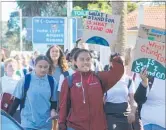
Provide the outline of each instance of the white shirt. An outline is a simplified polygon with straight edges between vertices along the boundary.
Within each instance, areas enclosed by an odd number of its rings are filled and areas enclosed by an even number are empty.
[[[59,81],[58,90],[56,91],[59,91],[60,93],[62,85],[65,78],[63,74],[61,74],[60,77]],[[71,69],[68,70],[69,74],[70,75],[71,75],[75,73],[75,71]]]
[[[20,77],[16,75],[12,77],[4,76],[0,79],[0,81],[2,92],[0,93],[6,93],[4,92],[11,94],[13,94],[14,91],[18,82],[20,79]]]
[[[110,89],[107,91],[106,102],[117,103],[121,103],[128,102],[128,97],[129,93],[133,93],[134,95],[135,91],[135,86],[133,82],[131,84],[129,88],[128,87],[130,77],[124,74],[120,80]]]
[[[165,104],[166,106],[165,94],[166,90],[165,89],[165,80],[162,80],[155,78],[153,84],[152,88],[151,89],[147,94],[147,100],[143,105],[141,111],[141,118],[144,125],[151,124],[156,124],[165,128],[166,128],[165,119]]]

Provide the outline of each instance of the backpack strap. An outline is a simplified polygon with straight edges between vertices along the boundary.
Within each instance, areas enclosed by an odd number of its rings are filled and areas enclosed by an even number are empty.
[[[20,105],[20,109],[21,111],[23,107],[24,108],[25,101],[28,89],[29,89],[31,78],[31,74],[27,74],[25,77],[25,79],[23,89],[23,99],[21,101]]]
[[[73,75],[68,75],[70,76],[67,76],[68,87],[71,88],[72,86],[73,79]]]
[[[27,69],[24,68],[23,70],[24,76],[27,74]]]
[[[48,75],[47,75],[50,87],[51,91],[51,95],[50,100],[52,99],[54,90],[54,80],[52,76]]]
[[[67,71],[61,73],[63,74],[65,78],[69,76],[69,72]]]
[[[130,88],[132,81],[131,77],[130,79],[129,77],[128,86],[127,85],[128,89]]]

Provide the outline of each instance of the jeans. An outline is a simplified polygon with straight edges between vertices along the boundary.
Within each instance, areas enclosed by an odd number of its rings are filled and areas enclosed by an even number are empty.
[[[73,128],[69,128],[68,126],[67,130],[75,130]]]
[[[144,126],[144,130],[166,130],[166,128],[164,128],[158,125],[153,124],[149,124]]]

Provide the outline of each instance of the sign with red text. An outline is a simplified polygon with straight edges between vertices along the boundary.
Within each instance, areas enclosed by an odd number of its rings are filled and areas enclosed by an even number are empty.
[[[120,16],[113,15],[109,15],[101,12],[96,12],[92,11],[94,12],[89,12],[87,18],[86,17],[85,22],[83,34],[83,40],[87,43],[92,44],[96,44],[105,46],[109,46],[115,39],[116,41],[117,34],[119,27],[120,20]]]
[[[140,73],[144,67],[147,67],[148,71],[148,75],[151,76],[161,79],[165,80],[166,78],[165,74],[166,70],[165,66],[166,62],[165,51],[165,43],[156,41],[154,41],[147,39],[140,38],[138,37],[136,45],[136,48],[134,56],[134,61],[132,65],[132,71],[137,72],[135,73]]]

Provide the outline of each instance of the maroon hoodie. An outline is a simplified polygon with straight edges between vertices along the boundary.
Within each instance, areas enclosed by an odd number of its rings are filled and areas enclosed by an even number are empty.
[[[112,63],[113,64],[113,68],[109,71],[99,72],[98,75],[103,83],[102,87],[99,80],[94,73],[95,72],[86,72],[88,73],[76,72],[73,76],[72,86],[70,89],[68,85],[67,79],[64,80],[61,91],[60,98],[59,124],[60,130],[66,130],[66,125],[76,130],[107,130],[106,118],[105,115],[103,105],[103,90],[105,90],[105,92],[115,85],[121,78],[124,72],[124,67],[122,63],[116,62],[120,60],[118,59],[120,58],[115,58]],[[68,105],[71,100],[71,107],[69,113],[68,112],[69,105]],[[104,89],[101,88],[104,87]]]

